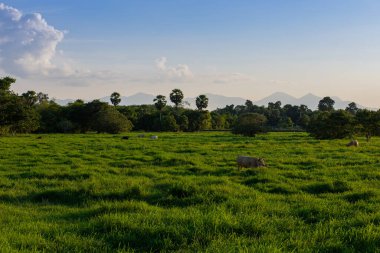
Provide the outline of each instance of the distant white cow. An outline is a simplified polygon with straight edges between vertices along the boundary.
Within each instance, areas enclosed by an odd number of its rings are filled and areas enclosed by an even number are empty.
[[[140,138],[144,138],[145,136],[145,134],[139,134],[138,137]]]
[[[264,167],[266,166],[265,162],[263,158],[257,158],[246,156],[238,156],[237,159],[237,163],[239,171],[242,167],[245,168],[251,168],[260,167]]]
[[[155,140],[159,139],[158,138],[158,136],[151,136],[150,139]]]
[[[356,140],[352,140],[345,146],[351,147],[349,146],[353,146],[358,147],[359,146],[359,142]]]

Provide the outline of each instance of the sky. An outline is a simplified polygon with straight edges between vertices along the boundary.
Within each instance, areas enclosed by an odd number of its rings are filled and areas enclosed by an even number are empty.
[[[180,88],[187,98],[205,93],[243,97],[254,101],[279,91],[298,97],[311,93],[320,96],[336,96],[370,107],[380,108],[380,0],[219,0],[215,1],[193,0],[32,0],[0,0],[0,76],[12,75],[18,80],[12,88],[19,93],[32,90],[48,93],[51,98],[93,99],[106,96],[115,91],[126,97],[139,92],[168,95],[173,88]]]

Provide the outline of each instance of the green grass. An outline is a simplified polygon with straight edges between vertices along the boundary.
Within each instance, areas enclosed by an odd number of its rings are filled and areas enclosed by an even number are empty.
[[[374,138],[369,144],[359,138],[361,146],[357,148],[345,148],[346,140],[322,141],[313,139],[302,133],[272,133],[249,138],[223,133],[212,132],[208,133],[158,133],[159,140],[142,139],[137,137],[138,133],[129,133],[130,140],[122,140],[120,135],[41,135],[41,140],[34,135],[0,138],[0,252],[140,252],[144,251],[267,252],[380,252],[380,138]],[[264,168],[237,170],[235,159],[239,155],[249,155],[264,158],[269,166]]]

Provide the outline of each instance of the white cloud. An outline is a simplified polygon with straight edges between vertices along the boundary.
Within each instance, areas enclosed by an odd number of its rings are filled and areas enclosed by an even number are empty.
[[[173,67],[167,65],[167,59],[166,57],[162,57],[157,59],[156,60],[156,66],[159,70],[163,72],[170,78],[189,78],[193,77],[193,74],[188,65],[182,64],[177,64],[179,65]]]
[[[0,2],[0,67],[7,73],[20,76],[43,75],[53,75],[57,74],[64,75],[68,75],[73,71],[69,65],[64,63],[58,64],[56,61],[57,45],[61,42],[64,37],[64,32],[56,29],[45,21],[41,15],[37,13],[29,14],[24,14],[20,11],[4,4]]]

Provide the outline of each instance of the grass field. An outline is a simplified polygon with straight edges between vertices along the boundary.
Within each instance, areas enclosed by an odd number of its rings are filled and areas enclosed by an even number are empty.
[[[122,140],[120,135],[41,135],[41,140],[35,135],[0,138],[0,252],[34,251],[57,252],[189,251],[226,252],[380,252],[380,138],[374,138],[369,144],[360,138],[361,147],[355,148],[344,147],[348,140],[321,141],[312,139],[303,133],[272,133],[254,138],[235,136],[228,133],[211,132],[207,133],[160,133],[158,140],[136,138],[139,133],[129,133],[130,140]],[[264,168],[238,170],[235,162],[237,155],[249,155],[264,158],[269,166]]]

